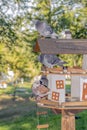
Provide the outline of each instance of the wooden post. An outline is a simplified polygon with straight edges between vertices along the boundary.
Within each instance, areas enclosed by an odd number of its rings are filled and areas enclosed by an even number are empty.
[[[75,115],[67,110],[62,109],[64,110],[62,110],[62,115],[61,126],[61,130],[75,130]]]
[[[87,70],[87,54],[84,54],[83,57],[82,69]]]

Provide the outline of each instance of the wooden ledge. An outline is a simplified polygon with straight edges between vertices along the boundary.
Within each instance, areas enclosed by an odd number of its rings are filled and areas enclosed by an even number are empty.
[[[42,99],[42,101],[41,99],[38,103],[37,101],[37,105],[44,104],[42,105],[54,106],[58,107],[60,105],[58,104],[60,103],[49,100]]]
[[[62,103],[62,106],[67,107],[87,107],[87,101],[74,101],[72,102],[66,102]]]
[[[68,75],[87,75],[87,71],[82,69],[83,68],[74,68],[68,67],[66,72],[63,72],[65,71],[61,68],[59,67],[57,68],[46,68],[45,72],[48,74],[51,73],[55,74]]]

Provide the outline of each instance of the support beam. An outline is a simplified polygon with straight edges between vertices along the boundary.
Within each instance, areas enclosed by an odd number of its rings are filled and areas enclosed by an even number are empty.
[[[67,110],[64,110],[63,108],[62,113],[61,126],[61,130],[75,130],[75,115]]]
[[[87,70],[87,54],[84,54],[83,57],[82,69]]]

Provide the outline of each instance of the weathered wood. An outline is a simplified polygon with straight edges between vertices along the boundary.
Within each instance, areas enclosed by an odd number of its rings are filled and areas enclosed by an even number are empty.
[[[48,108],[60,110],[64,109],[67,110],[72,110],[76,111],[76,109],[78,113],[79,110],[87,110],[87,105],[86,107],[84,106],[80,107],[82,106],[74,106],[76,107],[72,106],[65,106],[67,107],[61,106],[63,107],[59,106],[58,107],[56,106],[49,105],[43,104],[39,104],[37,105],[44,108]]]
[[[33,50],[36,52],[41,51],[41,53],[48,54],[87,54],[87,39],[38,39],[36,45],[37,46],[33,48],[35,48],[39,48],[35,50],[35,49]]]
[[[65,75],[66,74],[70,74],[68,75],[75,74],[87,74],[87,71],[82,69],[83,68],[72,68],[68,67],[66,73],[64,72],[62,68],[58,67],[59,68],[47,68],[46,71],[50,73],[61,74]]]
[[[78,102],[66,102],[62,103],[62,106],[67,107],[87,107],[87,101],[80,101]]]
[[[48,128],[49,126],[49,124],[44,124],[42,125],[37,125],[38,130],[39,129]]]
[[[62,110],[62,114],[61,125],[61,130],[75,130],[75,115],[67,110]]]
[[[52,101],[48,100],[43,100],[45,99],[41,100],[36,104],[41,104],[50,106],[54,106],[58,107],[59,105],[59,103],[57,102]]]
[[[82,69],[87,70],[87,54],[84,54],[83,56]]]

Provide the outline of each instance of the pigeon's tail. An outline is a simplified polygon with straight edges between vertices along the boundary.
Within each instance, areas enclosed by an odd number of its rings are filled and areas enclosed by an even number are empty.
[[[60,61],[58,65],[62,67],[65,66],[63,65],[68,63],[64,61]]]
[[[54,31],[51,35],[51,38],[56,39],[58,38],[58,33],[57,35]]]
[[[63,65],[68,63],[66,62],[58,59],[56,60],[51,64],[56,65],[63,66],[65,66]]]

